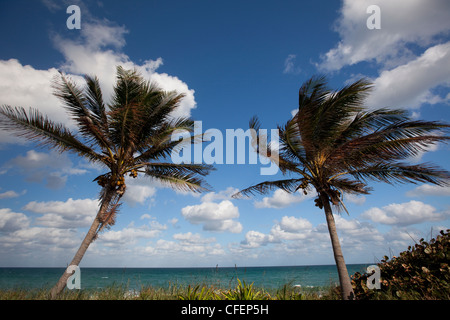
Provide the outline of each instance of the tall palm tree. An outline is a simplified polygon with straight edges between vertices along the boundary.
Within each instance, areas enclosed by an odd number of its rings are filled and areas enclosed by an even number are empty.
[[[450,125],[431,121],[411,121],[405,111],[388,109],[368,110],[363,103],[372,86],[368,81],[361,79],[337,91],[333,91],[327,88],[325,76],[312,78],[304,83],[299,90],[299,106],[297,114],[283,126],[279,127],[280,144],[278,149],[272,146],[256,149],[261,154],[267,156],[276,162],[282,173],[294,175],[288,179],[262,182],[238,192],[234,197],[245,196],[257,193],[263,194],[278,188],[291,193],[301,189],[305,194],[313,190],[317,191],[316,206],[324,210],[338,272],[343,299],[353,299],[353,292],[337,233],[332,208],[339,210],[346,209],[343,202],[343,194],[368,194],[371,189],[367,185],[369,180],[388,183],[425,182],[440,185],[447,185],[450,173],[430,164],[406,164],[407,159],[425,151],[432,144],[450,139],[442,134]],[[250,128],[259,130],[259,120],[255,117],[250,120]],[[255,133],[256,144],[263,138]]]
[[[23,107],[0,106],[0,128],[17,133],[27,139],[55,149],[61,152],[71,151],[88,160],[104,167],[107,172],[94,179],[101,187],[98,212],[89,230],[70,264],[78,266],[90,244],[96,239],[101,231],[114,225],[117,211],[122,197],[126,191],[125,176],[129,175],[135,179],[140,173],[176,188],[197,192],[205,190],[207,186],[201,177],[209,173],[212,167],[200,164],[177,164],[167,161],[178,142],[171,139],[172,133],[176,130],[193,131],[193,121],[188,118],[175,118],[170,115],[179,105],[184,95],[176,92],[165,92],[156,85],[147,81],[135,70],[126,70],[119,66],[117,70],[117,79],[110,105],[104,103],[98,79],[90,76],[85,76],[86,87],[81,88],[62,74],[53,84],[54,94],[61,99],[66,109],[78,127],[78,132],[81,138],[72,132],[62,124],[55,123],[35,109],[30,109],[28,113]],[[64,288],[70,274],[65,272],[51,291],[51,297],[55,298]]]

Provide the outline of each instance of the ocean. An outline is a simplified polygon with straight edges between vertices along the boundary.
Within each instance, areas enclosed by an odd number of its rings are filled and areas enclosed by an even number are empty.
[[[279,288],[286,284],[293,285],[298,285],[309,288],[330,286],[338,283],[338,277],[336,265],[313,265],[311,266],[283,266],[261,267],[226,267],[190,268],[80,268],[80,277],[81,289],[99,289],[116,285],[125,286],[130,290],[138,290],[142,287],[149,286],[166,288],[172,285],[188,285],[203,284],[226,288],[235,287],[239,278],[249,284],[253,282],[255,287],[270,289]],[[61,268],[11,268],[0,268],[0,289],[32,289],[49,288],[55,284],[65,269]],[[369,264],[348,264],[347,268],[350,275],[356,272],[364,272]]]

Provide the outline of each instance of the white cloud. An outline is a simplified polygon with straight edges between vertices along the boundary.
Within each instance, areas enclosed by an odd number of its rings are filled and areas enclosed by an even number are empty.
[[[378,223],[390,225],[405,226],[430,221],[439,221],[444,219],[450,215],[450,212],[436,212],[436,209],[432,206],[419,201],[412,200],[412,201],[400,204],[394,203],[380,208],[374,207],[364,212],[360,217],[368,219]]]
[[[58,73],[54,67],[47,70],[38,70],[28,65],[23,65],[16,59],[0,60],[0,105],[21,106],[27,109],[30,107],[36,108],[46,114],[51,115],[51,119],[57,122],[66,123],[69,127],[73,127],[73,123],[69,119],[65,111],[61,106],[59,101],[52,93],[51,83],[53,79]],[[1,129],[0,134],[0,143],[19,143],[23,144],[24,140]]]
[[[137,204],[144,204],[148,199],[155,200],[152,198],[156,193],[156,187],[152,185],[152,183],[150,179],[142,177],[134,178],[126,177],[126,184],[127,188],[125,193],[123,197],[123,201],[134,207]]]
[[[80,41],[74,41],[55,36],[54,43],[64,56],[66,60],[61,69],[66,72],[76,74],[89,74],[98,76],[104,95],[106,102],[111,97],[116,79],[116,66],[121,65],[128,69],[135,68],[142,73],[143,77],[155,82],[164,90],[175,90],[186,95],[181,102],[179,107],[173,114],[173,116],[190,116],[191,110],[196,107],[196,102],[194,96],[195,91],[191,89],[182,81],[178,78],[164,73],[155,72],[163,63],[162,57],[155,60],[147,60],[141,65],[136,64],[130,60],[128,56],[120,51],[125,46],[125,41],[124,36],[127,32],[125,28],[120,26],[109,25],[104,22],[83,23],[82,33],[82,37]],[[104,49],[111,46],[117,50],[108,49]]]
[[[204,195],[201,199],[202,202],[212,202],[218,200],[228,200],[232,199],[232,195],[240,191],[237,189],[232,187],[228,187],[228,188],[217,193],[215,192],[210,192]]]
[[[307,239],[310,241],[315,238],[314,234],[317,234],[309,220],[302,218],[298,218],[291,216],[283,216],[281,221],[272,226],[269,234],[265,234],[258,231],[253,230],[246,232],[245,239],[240,244],[242,248],[255,248],[266,245],[269,243],[278,243],[284,241],[303,240]]]
[[[209,238],[202,238],[202,237],[199,233],[194,234],[190,232],[186,232],[188,233],[182,233],[174,234],[172,238],[178,241],[182,244],[184,245],[201,244],[207,244],[215,242],[217,240],[213,237]]]
[[[260,201],[255,201],[253,205],[257,208],[274,208],[278,209],[280,208],[284,208],[293,204],[302,202],[315,196],[315,192],[309,192],[308,195],[305,195],[300,191],[294,194],[286,192],[282,189],[278,189],[273,193],[272,197],[265,197]]]
[[[18,193],[12,190],[7,191],[2,193],[0,193],[0,199],[15,198],[20,196],[26,193],[26,190],[25,190],[20,193]]]
[[[364,204],[366,200],[365,196],[357,195],[346,193],[344,196],[344,201],[347,201],[358,205],[362,205]]]
[[[59,228],[35,227],[30,227],[28,228],[22,228],[1,237],[0,240],[1,248],[6,249],[13,249],[13,254],[27,253],[28,254],[37,254],[41,260],[48,252],[57,251],[61,249],[72,249],[79,245],[81,241],[74,230],[67,230]],[[43,262],[34,260],[38,264]]]
[[[288,232],[298,232],[306,230],[310,230],[312,227],[312,225],[307,219],[303,218],[297,218],[292,216],[288,217],[289,216],[283,216],[279,224],[281,229]]]
[[[175,76],[155,72],[163,63],[162,58],[145,60],[143,64],[135,64],[126,54],[121,51],[125,45],[125,35],[128,31],[122,26],[117,26],[105,21],[98,21],[90,19],[92,21],[84,21],[80,38],[76,40],[65,39],[60,36],[54,36],[54,42],[56,49],[62,53],[65,59],[59,69],[67,73],[76,83],[83,84],[81,76],[86,74],[98,76],[102,88],[105,101],[109,100],[113,92],[113,86],[116,81],[116,66],[120,65],[129,69],[136,68],[145,78],[155,82],[164,90],[175,90],[185,94],[185,98],[181,101],[180,106],[173,114],[173,116],[190,116],[192,108],[196,108],[196,102],[194,96],[195,91],[189,88],[187,84]],[[52,120],[63,123],[73,130],[75,126],[69,117],[58,98],[54,96],[51,84],[58,72],[57,68],[50,68],[46,70],[40,70],[28,65],[23,65],[16,59],[0,60],[0,105],[21,106],[26,108],[31,107],[36,108],[45,114],[50,116]],[[2,130],[0,134],[0,143],[26,143],[23,139],[9,134]]]
[[[371,224],[366,222],[362,222],[356,219],[352,219],[348,220],[339,215],[335,215],[335,222],[338,232],[342,234],[343,239],[340,240],[345,240],[345,238],[353,238],[359,240],[370,241],[383,240],[378,230]]]
[[[124,228],[120,230],[112,230],[105,232],[100,235],[101,244],[108,247],[114,247],[124,245],[128,246],[136,243],[140,239],[147,239],[154,238],[160,235],[163,230],[167,229],[167,227],[158,223],[155,221],[150,226],[146,225],[138,227],[131,226]]]
[[[17,213],[8,208],[0,209],[0,232],[11,232],[28,227],[30,223],[30,219],[26,215],[22,213]]]
[[[209,256],[223,256],[225,252],[220,244],[216,243],[216,239],[214,237],[208,238],[202,238],[201,234],[188,232],[175,234],[174,233],[173,238],[175,241],[166,240],[162,239],[158,240],[154,246],[148,246],[142,251],[145,253],[159,256],[157,257],[166,256],[170,256],[172,261],[178,258],[181,261],[185,261],[194,257],[197,259]]]
[[[40,202],[32,201],[25,205],[23,209],[36,213],[43,214],[43,216],[36,218],[36,224],[43,226],[57,228],[68,228],[89,227],[92,223],[98,211],[98,200],[90,199],[79,199],[75,200],[70,198],[66,201],[56,201]]]
[[[436,185],[427,184],[423,184],[410,191],[409,191],[405,194],[409,197],[413,197],[432,196],[450,196],[450,187],[443,187]]]
[[[450,102],[449,96],[442,98],[433,94],[431,90],[439,85],[450,86],[450,42],[438,45],[429,48],[419,57],[405,64],[399,66],[390,70],[382,71],[378,78],[374,79],[374,90],[367,100],[367,104],[372,107],[394,107],[415,109],[426,103],[430,104]]]
[[[181,211],[183,217],[193,224],[203,224],[203,229],[207,231],[224,231],[234,233],[240,233],[242,230],[242,224],[232,219],[239,218],[239,210],[230,200],[224,200],[219,203],[209,202],[204,202],[198,205],[184,207]]]
[[[433,42],[436,36],[447,33],[450,29],[450,21],[447,14],[450,9],[448,1],[444,0],[419,0],[404,2],[400,1],[380,0],[344,0],[339,16],[334,29],[340,34],[340,40],[336,47],[328,51],[323,57],[319,67],[324,70],[338,70],[344,66],[355,64],[362,61],[369,61],[374,60],[379,63],[389,66],[403,64],[415,56],[408,48],[408,44],[414,43],[420,46],[428,46]],[[381,30],[368,30],[366,23],[370,15],[366,12],[367,7],[374,4],[379,6],[381,11]]]
[[[440,96],[432,91],[439,86],[450,87],[450,42],[442,43],[443,36],[448,35],[450,31],[450,21],[447,13],[450,9],[450,4],[445,0],[418,0],[406,2],[385,0],[345,0],[342,5],[339,18],[336,22],[335,29],[340,35],[340,40],[337,45],[321,57],[321,62],[316,65],[321,70],[328,71],[339,70],[346,66],[353,65],[363,61],[374,62],[381,70],[379,76],[372,79],[374,83],[374,90],[367,100],[367,105],[373,108],[388,107],[416,109],[425,104],[450,103],[450,95]],[[370,15],[366,11],[367,7],[375,4],[381,9],[381,29],[371,30],[367,28],[366,22]],[[414,47],[418,50],[425,49],[419,56],[409,48]]]
[[[266,244],[270,242],[270,237],[267,235],[263,233],[257,231],[251,230],[252,231],[248,231],[245,235],[245,240],[241,242],[241,247],[246,248],[255,248],[266,245]]]

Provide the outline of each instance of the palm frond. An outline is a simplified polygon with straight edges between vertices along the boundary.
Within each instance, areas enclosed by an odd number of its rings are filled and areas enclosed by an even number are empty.
[[[329,180],[330,185],[334,186],[334,187],[339,189],[343,192],[353,194],[369,194],[372,189],[368,187],[366,183],[361,182],[360,180],[356,180],[343,177],[344,176],[340,176]]]
[[[147,174],[154,173],[166,175],[177,175],[190,173],[204,176],[209,174],[214,168],[213,166],[205,164],[178,164],[162,162],[155,162],[153,163],[142,163],[137,166],[141,167],[145,166]]]
[[[94,141],[103,149],[108,148],[109,144],[107,133],[104,129],[105,123],[100,121],[104,120],[102,114],[98,114],[95,112],[101,112],[102,106],[97,104],[101,103],[101,92],[97,82],[96,84],[94,80],[88,78],[88,92],[87,96],[73,81],[68,79],[61,73],[59,78],[54,80],[52,86],[54,90],[54,95],[62,101],[64,106],[78,126],[79,132],[90,142]]]
[[[86,94],[87,106],[93,114],[97,123],[101,124],[102,129],[105,133],[108,132],[108,120],[107,116],[106,107],[103,100],[103,97],[98,78],[96,77],[92,77],[87,75],[85,76],[86,86]]]
[[[153,179],[154,179],[177,190],[186,191],[199,192],[208,191],[212,188],[201,178],[199,178],[196,174],[192,173],[180,173],[175,171],[165,173],[152,170],[146,170],[146,175]]]
[[[177,147],[182,147],[180,141],[176,140],[172,141],[172,134],[178,131],[184,131],[188,133],[193,131],[194,123],[191,119],[185,118],[175,118],[177,119],[172,119],[159,125],[159,128],[155,128],[154,131],[138,144],[136,151],[140,153],[140,155],[136,157],[136,161],[141,162],[145,162],[161,158],[166,159],[170,156],[172,152],[176,152]],[[192,143],[202,142],[202,136],[197,137],[190,137]]]
[[[302,138],[300,134],[297,121],[289,120],[284,127],[278,126],[280,142],[280,157],[283,159],[291,162],[297,166],[308,168],[308,162],[307,155],[305,149],[303,145]]]
[[[450,185],[450,173],[447,171],[437,166],[427,163],[415,165],[411,165],[400,163],[380,163],[364,168],[348,172],[348,174],[352,175],[357,179],[364,181],[371,180],[392,184],[397,183],[415,183],[419,182],[424,183],[431,183],[440,186],[446,186]]]
[[[232,198],[238,198],[243,196],[247,196],[257,194],[264,194],[270,191],[278,189],[278,188],[290,193],[295,192],[300,183],[302,183],[304,179],[286,179],[284,180],[268,181],[257,184],[242,190],[234,194]]]
[[[79,141],[74,134],[62,124],[55,123],[44,116],[37,110],[30,108],[28,114],[24,108],[20,107],[13,108],[9,106],[2,106],[0,109],[0,128],[17,134],[33,142],[37,142],[39,146],[52,147],[61,152],[68,150],[95,162],[101,162],[101,156],[95,152],[92,148]]]
[[[338,146],[331,152],[327,161],[327,165],[345,170],[349,167],[355,168],[363,168],[366,166],[383,161],[395,161],[409,158],[426,151],[432,144],[449,141],[449,137],[436,133],[438,132],[442,133],[444,129],[448,129],[450,126],[442,123],[426,121],[412,121],[400,120],[381,128],[371,133],[353,138]]]
[[[155,141],[154,136],[159,137],[163,134],[167,135],[169,132],[170,134],[175,130],[184,130],[193,128],[193,121],[183,117],[175,119],[170,118],[169,115],[178,107],[181,100],[184,96],[184,94],[178,94],[175,92],[167,92],[163,91],[158,88],[150,88],[153,90],[159,90],[152,99],[149,99],[140,106],[143,110],[140,121],[135,124],[134,129],[135,133],[134,134],[138,141],[148,141],[149,138]]]

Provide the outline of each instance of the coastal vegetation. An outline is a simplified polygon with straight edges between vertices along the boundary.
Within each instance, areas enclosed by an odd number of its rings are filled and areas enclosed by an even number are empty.
[[[371,275],[356,273],[352,278],[352,283],[357,300],[362,300],[401,299],[433,299],[450,300],[450,229],[445,230],[441,230],[439,235],[427,242],[423,238],[413,246],[408,247],[408,250],[402,252],[398,255],[391,258],[384,256],[379,265],[381,277],[379,290],[370,290],[367,286],[367,278]]]

